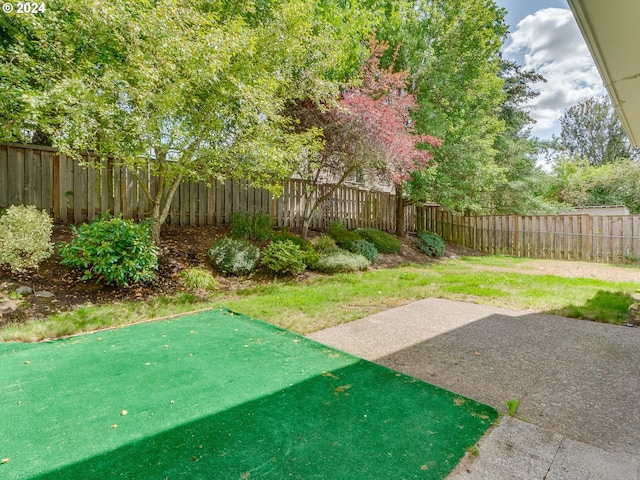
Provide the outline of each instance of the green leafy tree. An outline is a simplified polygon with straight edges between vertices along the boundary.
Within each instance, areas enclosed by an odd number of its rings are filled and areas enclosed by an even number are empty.
[[[560,136],[554,139],[556,143],[556,148],[563,154],[569,157],[585,158],[592,165],[601,165],[614,162],[620,159],[627,158],[636,159],[640,150],[631,147],[626,133],[608,97],[590,97],[571,107],[566,110],[560,120],[561,128]]]
[[[134,172],[152,207],[153,239],[159,241],[160,227],[167,217],[173,195],[184,179],[208,180],[233,174],[248,180],[251,184],[277,192],[281,179],[290,174],[299,157],[320,147],[316,131],[297,132],[283,110],[287,102],[310,97],[316,104],[337,97],[345,65],[352,61],[353,41],[341,38],[329,22],[342,7],[340,2],[327,0],[238,1],[172,0],[152,3],[142,2],[76,0],[48,3],[46,13],[21,18],[19,27],[29,32],[31,42],[13,42],[12,67],[25,74],[14,82],[3,76],[6,94],[0,101],[21,101],[20,115],[12,117],[15,124],[27,121],[45,133],[62,152],[78,157],[83,150],[113,156]],[[46,84],[32,85],[35,65],[45,73]]]
[[[640,165],[629,159],[623,159],[616,162],[596,166],[590,165],[586,159],[563,159],[554,166],[553,181],[548,189],[548,195],[550,199],[572,206],[626,205],[632,213],[636,214],[640,213],[640,197],[638,193],[640,189]]]
[[[441,142],[433,136],[415,134],[410,115],[416,105],[414,96],[407,91],[408,72],[394,70],[394,61],[387,67],[381,67],[380,59],[390,46],[385,42],[379,42],[373,34],[367,43],[370,54],[361,67],[362,85],[343,91],[338,106],[324,112],[316,105],[309,103],[295,107],[295,114],[303,128],[322,130],[324,141],[323,148],[300,164],[298,175],[308,181],[304,190],[305,206],[303,217],[303,236],[305,237],[314,211],[341,185],[351,173],[357,171],[374,178],[384,178],[395,185],[398,202],[398,212],[396,222],[396,234],[404,235],[404,217],[402,187],[412,171],[426,167],[432,157],[431,153],[419,145],[439,146]],[[325,188],[319,193],[321,186]]]
[[[515,62],[502,60],[500,74],[504,81],[503,91],[505,95],[505,99],[501,107],[500,116],[506,128],[496,136],[494,143],[496,164],[504,169],[504,179],[496,190],[487,193],[484,202],[485,210],[501,214],[535,214],[555,212],[557,206],[543,198],[552,176],[537,166],[538,156],[540,149],[539,140],[531,136],[531,127],[535,122],[526,108],[527,102],[539,94],[533,87],[537,83],[547,81],[532,69],[523,69]]]
[[[500,63],[499,52],[507,31],[504,21],[505,10],[497,7],[494,1],[476,0],[424,0],[412,2],[390,2],[387,9],[389,21],[380,28],[379,35],[393,44],[402,41],[403,47],[398,57],[398,67],[411,72],[411,91],[415,94],[418,107],[413,115],[416,132],[432,134],[443,140],[443,145],[433,151],[434,160],[428,169],[414,172],[406,191],[415,201],[430,200],[438,202],[449,209],[460,211],[477,211],[482,209],[482,199],[487,191],[495,190],[504,178],[504,169],[499,167],[494,160],[494,144],[496,136],[504,129],[504,123],[500,116],[500,108],[504,100],[503,79],[499,77]]]

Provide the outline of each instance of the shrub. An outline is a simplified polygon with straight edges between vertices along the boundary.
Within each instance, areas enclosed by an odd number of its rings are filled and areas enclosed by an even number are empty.
[[[431,257],[439,258],[444,254],[445,244],[442,238],[435,233],[423,231],[418,233],[418,237],[417,241],[419,249],[426,254]]]
[[[305,252],[297,245],[290,240],[284,240],[273,242],[263,251],[262,262],[267,268],[277,273],[284,273],[297,274],[302,272],[306,268],[305,259]]]
[[[317,270],[327,273],[348,272],[368,269],[370,263],[368,259],[361,255],[347,251],[341,250],[337,250],[327,254],[320,255]]]
[[[314,244],[316,250],[321,253],[326,251],[333,250],[337,249],[337,245],[335,241],[331,236],[327,235],[321,235],[315,239]]]
[[[311,248],[304,252],[304,262],[308,269],[313,270],[317,270],[320,256],[316,250]]]
[[[291,233],[282,231],[273,236],[272,239],[273,242],[280,242],[289,241],[295,244],[303,251],[313,249],[313,245],[309,241]]]
[[[214,243],[208,252],[209,256],[214,267],[226,275],[243,275],[252,273],[257,266],[260,256],[260,252],[258,248],[244,240],[237,240],[228,238],[224,238]]]
[[[196,267],[192,267],[182,271],[180,274],[184,286],[188,289],[214,290],[219,286],[218,282],[212,274],[206,269]]]
[[[100,282],[122,286],[145,281],[151,281],[155,279],[155,272],[158,268],[157,249],[152,241],[151,222],[147,221],[139,223],[117,217],[105,216],[89,224],[84,224],[78,228],[71,226],[76,236],[73,240],[61,248],[62,264],[70,267],[82,269],[84,273],[82,280],[95,278]]]
[[[378,259],[378,251],[373,243],[363,239],[355,241],[351,244],[350,251],[361,255],[368,259],[370,263],[375,263]]]
[[[319,256],[312,243],[298,236],[285,231],[282,231],[273,237],[272,241],[277,242],[290,241],[297,245],[304,254],[304,262],[307,268],[314,270],[316,269]],[[329,238],[333,243],[333,240],[328,237]],[[335,248],[335,242],[333,244]]]
[[[344,249],[349,249],[352,243],[356,241],[362,239],[356,232],[349,230],[340,222],[331,222],[328,232],[338,246]]]
[[[360,237],[374,244],[379,253],[394,254],[401,253],[401,243],[397,238],[385,232],[374,229],[359,229],[355,231],[360,235]]]
[[[0,217],[0,264],[9,264],[12,271],[20,271],[29,268],[36,268],[41,261],[51,256],[54,245],[50,242],[52,229],[52,218],[44,211],[38,211],[35,206],[10,206]]]
[[[235,239],[247,239],[259,241],[263,241],[269,239],[273,234],[272,228],[273,224],[271,217],[267,214],[259,213],[252,214],[247,212],[234,212],[231,216],[230,234]]]

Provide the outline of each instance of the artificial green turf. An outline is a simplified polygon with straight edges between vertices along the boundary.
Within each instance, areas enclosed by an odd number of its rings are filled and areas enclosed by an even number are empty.
[[[314,478],[337,479],[444,478],[497,417],[495,410],[418,380],[346,354],[250,318],[221,309],[162,322],[143,324],[42,344],[0,343],[0,459],[9,459],[0,465],[0,479],[42,478],[71,479],[107,478],[168,479]]]

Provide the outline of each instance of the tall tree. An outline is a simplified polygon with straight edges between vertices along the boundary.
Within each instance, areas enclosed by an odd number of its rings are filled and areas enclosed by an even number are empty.
[[[411,111],[416,107],[415,98],[407,90],[408,73],[404,71],[394,72],[394,61],[385,68],[380,67],[380,59],[390,46],[385,42],[379,42],[373,35],[368,42],[370,56],[363,64],[361,71],[362,86],[348,89],[342,93],[339,106],[323,113],[316,105],[309,104],[298,107],[296,111],[302,125],[323,130],[324,146],[318,153],[301,164],[299,175],[308,181],[305,192],[305,209],[303,217],[303,236],[307,233],[309,223],[314,212],[350,174],[357,170],[366,175],[385,179],[395,185],[397,205],[396,234],[404,235],[404,208],[402,186],[413,171],[427,167],[432,157],[431,152],[423,148],[427,146],[438,147],[441,143],[439,139],[429,135],[416,135],[413,129]],[[331,185],[317,193],[328,179]]]
[[[497,135],[494,144],[496,164],[504,169],[504,180],[496,190],[487,194],[484,201],[485,208],[489,211],[502,214],[523,214],[550,213],[554,211],[554,205],[545,200],[544,195],[548,184],[551,180],[550,175],[537,166],[539,147],[539,140],[531,136],[531,128],[535,121],[530,115],[526,105],[530,100],[539,94],[535,87],[537,83],[547,81],[532,69],[524,69],[514,62],[502,60],[500,74],[504,81],[505,100],[501,107],[500,116],[505,126],[505,130]]]
[[[590,97],[571,107],[566,110],[560,120],[561,128],[560,136],[555,139],[558,149],[569,157],[585,158],[592,165],[601,165],[614,162],[620,159],[628,158],[633,159],[637,158],[640,151],[631,147],[626,133],[608,97]]]
[[[2,79],[26,101],[22,117],[42,129],[63,152],[78,157],[83,150],[113,156],[138,175],[139,184],[150,200],[156,241],[179,183],[186,178],[207,180],[232,174],[246,179],[254,185],[278,190],[281,180],[291,172],[298,158],[308,151],[318,150],[319,140],[315,131],[297,132],[283,110],[287,102],[308,97],[318,104],[338,96],[343,65],[352,60],[353,41],[327,22],[344,10],[339,0],[207,1],[166,0],[159,2],[143,2],[76,0],[49,3],[43,16],[24,16],[33,42],[14,42],[13,65],[29,74],[36,64],[48,80],[45,86],[33,89],[29,82],[15,83]],[[37,55],[48,50],[51,61]],[[156,181],[146,181],[147,171]],[[50,18],[59,20],[51,26],[47,23]]]
[[[505,127],[499,115],[503,101],[502,80],[499,76],[500,62],[499,52],[507,30],[504,20],[505,10],[500,8],[491,0],[419,0],[407,2],[389,2],[385,11],[389,21],[380,27],[380,36],[393,44],[402,40],[403,46],[398,59],[398,66],[411,72],[411,92],[415,94],[418,106],[413,116],[416,132],[433,134],[443,139],[443,146],[434,151],[434,161],[428,170],[415,173],[408,189],[416,200],[427,199],[439,202],[447,208],[459,211],[477,211],[482,209],[482,200],[485,192],[495,189],[503,179],[503,170],[494,161],[494,140]]]

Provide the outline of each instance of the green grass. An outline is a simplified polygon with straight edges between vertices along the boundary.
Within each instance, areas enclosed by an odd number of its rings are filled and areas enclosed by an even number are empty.
[[[624,323],[628,307],[633,301],[630,296],[638,288],[634,282],[615,282],[595,279],[575,278],[475,269],[476,265],[503,267],[518,260],[505,257],[472,257],[426,265],[410,265],[397,268],[318,277],[303,283],[279,281],[230,293],[214,293],[206,300],[200,300],[193,296],[182,295],[175,299],[157,299],[151,303],[135,302],[96,307],[84,307],[72,312],[0,329],[0,340],[7,341],[20,339],[30,341],[125,324],[197,309],[222,305],[301,334],[306,334],[416,300],[431,297],[438,297],[595,320],[612,323]]]

